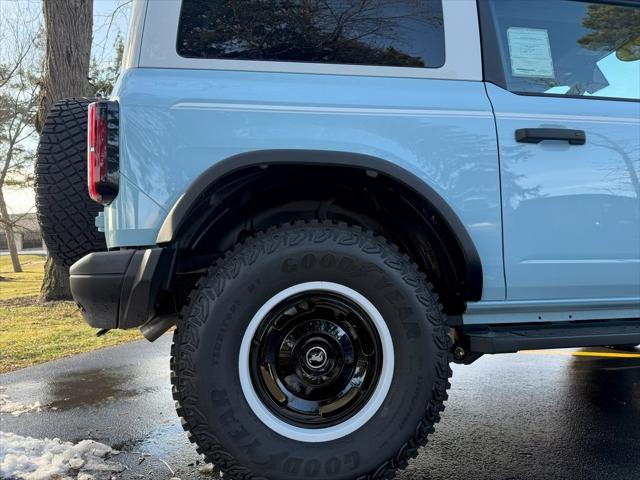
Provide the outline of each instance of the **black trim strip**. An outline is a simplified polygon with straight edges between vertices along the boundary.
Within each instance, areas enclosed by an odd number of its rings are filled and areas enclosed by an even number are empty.
[[[521,350],[559,348],[573,348],[615,345],[633,345],[640,344],[640,319],[624,319],[566,322],[539,324],[483,325],[474,325],[462,326],[459,332],[472,353],[512,353]]]
[[[520,96],[552,97],[562,98],[577,99],[601,100],[614,101],[620,101],[627,102],[640,103],[640,99],[627,98],[619,97],[610,97],[591,95],[572,95],[551,93],[537,92],[532,92],[512,91],[510,92]]]

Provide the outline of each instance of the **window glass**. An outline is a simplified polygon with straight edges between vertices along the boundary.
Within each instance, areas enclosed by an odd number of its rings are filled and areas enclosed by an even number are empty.
[[[491,10],[498,39],[507,88],[512,91],[522,93],[541,93],[561,95],[610,97],[640,100],[640,7],[567,0],[491,0]]]
[[[444,63],[444,38],[441,0],[183,0],[178,31],[177,48],[179,54],[186,57],[249,60],[305,62],[413,67],[441,67]]]

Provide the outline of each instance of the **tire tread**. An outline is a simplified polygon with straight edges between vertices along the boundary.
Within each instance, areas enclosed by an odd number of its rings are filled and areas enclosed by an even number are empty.
[[[86,157],[87,141],[87,111],[91,98],[69,98],[58,102],[52,107],[47,117],[42,130],[36,156],[35,175],[36,208],[43,239],[55,263],[61,266],[68,267],[87,253],[105,250],[106,244],[104,234],[98,231],[94,224],[96,215],[102,210],[102,206],[92,201],[87,194],[87,161]]]
[[[203,455],[207,462],[212,463],[224,473],[225,477],[235,480],[259,480],[264,478],[238,463],[236,459],[226,453],[214,434],[204,427],[203,414],[198,411],[197,403],[189,393],[188,378],[193,375],[194,369],[181,354],[182,349],[195,350],[197,342],[195,335],[189,335],[187,320],[201,324],[206,320],[189,314],[192,301],[206,289],[214,288],[219,292],[223,291],[225,280],[236,277],[241,267],[251,265],[262,254],[267,254],[278,248],[287,246],[282,232],[294,230],[320,244],[333,236],[328,233],[345,235],[344,241],[358,243],[365,253],[382,255],[389,266],[402,270],[404,280],[410,287],[422,291],[421,301],[429,303],[427,319],[434,327],[434,343],[439,350],[438,358],[440,362],[436,369],[437,379],[433,386],[432,398],[425,407],[424,416],[418,424],[412,437],[405,442],[393,457],[385,460],[373,471],[361,476],[356,480],[381,480],[394,478],[397,471],[406,468],[409,460],[417,456],[419,448],[426,445],[430,434],[434,432],[434,425],[440,421],[440,414],[443,410],[452,371],[449,365],[451,342],[444,317],[443,308],[431,283],[427,282],[427,277],[409,257],[384,238],[358,226],[350,226],[342,222],[312,220],[294,222],[272,227],[236,244],[213,264],[195,286],[179,315],[178,327],[174,332],[170,362],[172,393],[178,415],[190,441],[196,445],[197,452]],[[319,226],[325,229],[325,235],[314,235]],[[391,263],[391,256],[401,260]],[[438,314],[433,316],[434,306]]]

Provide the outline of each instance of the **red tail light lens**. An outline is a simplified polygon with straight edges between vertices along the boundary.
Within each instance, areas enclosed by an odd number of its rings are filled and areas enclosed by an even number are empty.
[[[111,203],[118,193],[119,177],[119,117],[118,103],[111,101],[98,101],[90,104],[88,108],[88,188],[90,197],[95,201],[104,205]]]

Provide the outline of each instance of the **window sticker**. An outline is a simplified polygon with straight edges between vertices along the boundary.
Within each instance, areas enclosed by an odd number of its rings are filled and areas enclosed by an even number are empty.
[[[546,29],[539,29],[515,27],[510,27],[507,31],[511,68],[512,75],[519,77],[530,77],[555,79],[553,64],[548,33]]]

